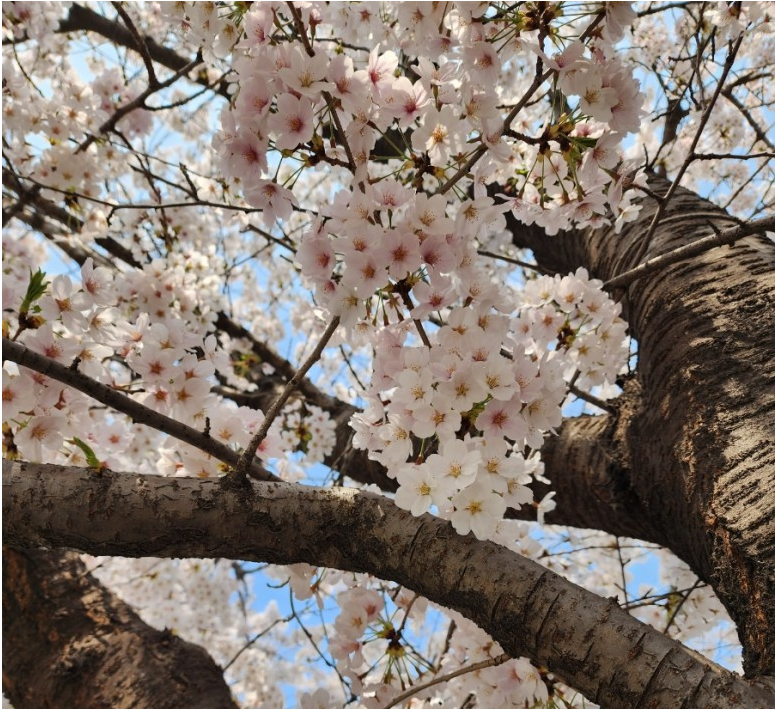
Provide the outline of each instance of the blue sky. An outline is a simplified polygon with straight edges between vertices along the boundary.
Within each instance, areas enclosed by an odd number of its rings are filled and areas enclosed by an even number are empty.
[[[279,605],[281,615],[288,615],[291,611],[287,588],[271,588],[276,582],[269,579],[262,573],[251,576],[254,594],[253,606],[259,610],[273,600]],[[628,566],[633,575],[630,591],[631,597],[641,585],[657,589],[664,588],[659,579],[659,567],[657,558],[648,556]],[[56,248],[52,248],[45,269],[50,276],[60,273],[67,273],[73,276],[78,268],[62,259]],[[287,335],[276,346],[277,352],[288,357],[303,334],[291,333],[287,327]],[[72,59],[73,65],[82,76],[91,75],[82,56],[75,55]],[[579,402],[566,408],[566,415],[579,415],[582,411],[583,405]],[[288,686],[285,691],[289,706],[295,704],[295,690]],[[323,612],[325,620],[332,620],[337,610],[330,608]],[[313,476],[325,474],[326,470],[319,466],[314,472]],[[281,650],[281,654],[287,654],[291,660],[292,650]],[[716,659],[723,662],[725,653],[721,651]],[[260,273],[259,282],[267,278],[266,273]],[[536,537],[541,539],[541,531],[537,527]],[[313,378],[318,372],[315,367],[312,371]]]

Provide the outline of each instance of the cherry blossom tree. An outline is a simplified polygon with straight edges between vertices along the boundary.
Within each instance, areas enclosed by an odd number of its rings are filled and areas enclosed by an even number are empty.
[[[4,692],[11,706],[365,707],[765,707],[773,704],[773,21],[770,3],[192,2],[147,3],[7,2],[3,4],[3,480]],[[660,588],[646,587],[633,569],[641,559],[659,564]],[[282,603],[257,590],[270,579]]]

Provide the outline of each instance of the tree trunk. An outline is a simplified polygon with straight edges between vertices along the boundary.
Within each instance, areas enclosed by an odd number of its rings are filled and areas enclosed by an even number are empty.
[[[154,630],[145,624],[136,613],[97,581],[74,553],[3,548],[3,690],[16,709],[62,708],[117,709],[159,709],[185,707],[204,709],[236,708],[219,668],[202,648],[184,641],[167,631]]]
[[[773,299],[773,244],[763,236],[753,236],[727,247],[720,247],[634,282],[620,293],[626,319],[639,346],[638,375],[621,398],[616,418],[586,442],[591,451],[608,449],[608,476],[620,486],[607,491],[618,506],[626,501],[645,533],[636,535],[665,545],[688,563],[699,577],[711,585],[737,625],[743,649],[746,676],[773,675],[774,657]],[[514,243],[533,249],[539,264],[564,273],[584,265],[592,275],[606,281],[647,260],[709,235],[713,228],[730,227],[730,219],[719,208],[684,189],[678,189],[649,243],[643,239],[657,207],[654,199],[645,199],[641,216],[618,235],[611,229],[569,233],[553,238],[513,223]],[[551,478],[569,474],[564,459],[550,455],[545,458]],[[656,178],[651,181],[652,190],[665,193],[668,183]],[[560,438],[550,442],[550,449],[564,448],[566,425]]]
[[[3,461],[3,534],[8,543],[24,547],[46,546],[69,547],[99,555],[228,558],[283,564],[302,562],[370,574],[397,582],[437,603],[460,612],[483,628],[513,657],[526,656],[596,702],[612,709],[653,706],[770,708],[773,692],[742,680],[633,618],[610,599],[602,599],[500,545],[457,534],[449,523],[427,514],[415,518],[382,496],[341,487],[325,490],[278,482],[253,482],[239,488],[222,480],[158,477],[106,472],[98,476],[92,470]],[[44,502],[56,498],[54,507]]]
[[[713,587],[738,626],[747,676],[772,675],[774,662],[773,393],[773,247],[769,241],[755,237],[674,265],[617,293],[640,349],[637,377],[629,381],[612,414],[569,420],[543,448],[543,459],[559,505],[547,522],[595,528],[659,543],[674,551]],[[199,649],[149,628],[67,556],[30,550],[6,552],[4,642],[11,642],[6,657],[6,689],[17,706],[121,706],[125,696],[127,705],[180,706],[223,706],[230,701],[217,668]],[[381,515],[369,501],[361,529],[376,556],[400,541],[399,519],[437,551],[440,568],[448,569],[447,590],[429,586],[427,594],[456,606],[492,632],[510,650],[555,665],[568,681],[614,706],[679,705],[679,694],[672,694],[670,671],[682,672],[684,685],[701,676],[692,700],[701,706],[709,686],[728,687],[707,665],[686,664],[681,649],[662,645],[645,665],[633,670],[647,645],[609,632],[612,616],[631,629],[616,607],[587,605],[576,626],[571,608],[562,617],[560,597],[571,592],[566,586],[543,608],[554,579],[522,567],[513,571],[536,580],[529,590],[493,596],[494,590],[473,585],[468,543],[433,523],[388,514],[397,537],[386,537]],[[512,223],[515,244],[532,248],[540,265],[561,273],[582,266],[605,281],[657,255],[690,242],[730,223],[715,206],[680,188],[650,240],[644,238],[656,206],[649,198],[639,218],[619,235],[608,229],[548,237],[539,230]],[[349,407],[303,385],[301,392],[338,418],[337,447],[327,462],[355,480],[395,487],[381,467],[350,446]],[[125,28],[75,3],[58,31],[90,31],[133,50],[137,42]],[[338,546],[362,542],[352,530],[343,536],[335,507],[310,543],[309,563],[344,563]],[[88,524],[78,538],[65,526],[59,539],[44,536],[53,532],[41,522],[14,539],[18,545],[61,544],[85,548],[109,528]],[[424,583],[409,565],[413,558],[392,561],[359,558],[348,563]],[[38,509],[23,500],[8,534],[14,534],[50,509],[50,499],[44,497]],[[153,60],[176,70],[189,61],[149,39],[146,43]],[[282,520],[254,511],[245,521],[258,528],[269,519],[276,541],[287,533]],[[606,626],[582,656],[578,633],[595,621]],[[114,553],[160,553],[141,536],[127,549],[112,539]],[[64,515],[81,509],[91,523],[102,510],[79,507],[86,499],[73,495]],[[90,495],[100,495],[102,481],[89,472],[81,483]],[[165,508],[163,500],[151,498],[154,525]],[[542,620],[531,637],[526,623],[535,611]],[[248,558],[257,551],[253,540],[238,551]],[[197,547],[199,529],[186,541],[175,528],[176,538]],[[651,188],[664,192],[668,183],[654,178]],[[60,209],[63,224],[70,226],[75,218]],[[228,99],[226,82],[219,83],[217,94]],[[446,558],[463,548],[457,566]],[[414,540],[405,549],[422,559]],[[279,380],[290,378],[278,359]],[[494,577],[506,583],[500,568]],[[122,248],[114,241],[106,249]]]
[[[686,561],[703,580],[711,584],[737,624],[744,651],[744,667],[749,676],[773,672],[773,620],[772,337],[773,245],[764,238],[750,237],[732,247],[722,247],[638,281],[620,293],[626,317],[640,346],[637,377],[627,383],[614,414],[567,420],[558,435],[546,441],[543,453],[547,473],[557,494],[558,508],[547,516],[548,522],[593,528],[661,543]],[[515,243],[533,249],[539,264],[564,273],[585,265],[593,276],[607,280],[653,257],[709,234],[708,215],[722,215],[713,221],[722,228],[730,224],[715,206],[680,188],[670,205],[663,223],[648,244],[643,241],[655,207],[649,198],[639,219],[617,235],[610,229],[548,237],[539,230],[512,223]],[[313,387],[311,396],[339,419],[337,449],[329,463],[353,479],[391,486],[381,467],[349,446],[348,406],[323,400]],[[659,191],[667,185],[654,179],[652,186]],[[517,514],[525,519],[532,511],[524,509]]]

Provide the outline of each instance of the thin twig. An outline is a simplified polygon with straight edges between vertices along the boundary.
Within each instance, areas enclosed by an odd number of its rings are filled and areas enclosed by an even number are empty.
[[[492,258],[506,262],[547,275],[551,274],[548,270],[543,268],[537,264],[532,264],[504,255],[495,253],[484,249],[481,249],[476,252],[480,255]]]
[[[677,604],[672,611],[664,628],[663,633],[667,633],[671,626],[673,624],[678,613],[693,591],[703,583],[700,579],[696,579],[696,580],[690,589],[683,595],[681,600]]]
[[[504,653],[494,658],[491,658],[457,670],[420,685],[415,686],[397,696],[388,704],[382,709],[390,709],[410,697],[428,688],[467,673],[474,672],[488,667],[500,665],[512,658],[508,654]]]
[[[441,668],[442,662],[444,658],[449,650],[452,638],[456,630],[457,626],[454,620],[451,620],[448,626],[443,646],[442,652],[440,653],[438,662],[436,666],[437,673]]]
[[[36,181],[33,177],[16,175],[17,179],[32,183],[36,187],[67,195],[109,208],[108,222],[115,212],[126,209],[162,211],[166,209],[198,207],[212,207],[227,210],[237,211],[247,214],[253,214],[262,210],[255,208],[216,202],[200,199],[188,202],[150,203],[122,204],[94,197],[81,193]],[[4,178],[10,174],[14,174],[4,168],[3,173]],[[64,210],[71,220],[78,219]],[[185,192],[179,185],[172,185]]]
[[[698,160],[729,159],[745,160],[761,158],[774,159],[774,152],[760,152],[758,153],[739,154],[729,153],[693,153],[692,155],[693,159]]]
[[[753,130],[758,140],[762,142],[772,150],[774,149],[774,144],[763,129],[757,122],[745,105],[737,98],[733,92],[732,88],[723,90],[722,95],[731,103],[736,107]]]
[[[739,196],[755,179],[770,163],[770,161],[764,161],[758,166],[756,170],[752,171],[748,177],[730,196],[724,204],[720,205],[722,209],[727,210],[736,202]],[[772,185],[772,180],[770,180],[770,181]]]
[[[625,567],[628,563],[623,560],[622,551],[620,546],[619,537],[615,537],[618,562],[620,566],[621,574],[623,597],[626,604],[629,602],[627,587],[627,580]]]
[[[178,100],[173,101],[170,103],[157,106],[144,106],[145,110],[152,112],[159,112],[183,106],[204,95],[211,88],[223,79],[222,77],[210,83],[210,87],[206,86],[200,90],[193,94],[188,95]]]
[[[156,87],[159,83],[155,73],[152,59],[146,42],[140,34],[131,18],[123,7],[121,1],[113,1],[111,4],[120,16],[134,39],[147,71],[149,79],[149,86]]]
[[[419,334],[421,340],[426,347],[430,349],[431,347],[430,339],[424,329],[421,321],[417,318],[413,318],[413,322]],[[414,306],[407,291],[401,290],[401,294],[402,300],[406,307],[411,311]]]
[[[653,14],[673,9],[685,9],[693,3],[687,2],[658,2],[654,3],[650,3],[646,9],[637,13],[639,18]]]
[[[268,632],[277,625],[283,622],[288,622],[292,620],[294,616],[283,618],[279,618],[274,621],[264,630],[258,633],[243,646],[226,665],[222,668],[222,672],[226,672],[235,662],[241,655],[246,650]]]
[[[415,593],[412,599],[409,604],[405,610],[405,614],[397,631],[397,637],[401,637],[405,626],[408,619],[413,606],[419,597],[419,594]]]
[[[83,374],[30,349],[19,343],[4,337],[2,341],[2,352],[3,358],[57,380],[130,417],[136,423],[143,424],[167,434],[196,448],[231,466],[238,464],[238,454],[224,444],[200,431],[145,406],[126,395]],[[277,480],[277,477],[254,462],[249,471],[252,478],[259,480]]]
[[[324,655],[312,635],[302,621],[295,607],[293,595],[293,591],[289,588],[289,602],[292,612],[294,618],[320,658],[324,663],[335,671],[339,678],[343,688],[346,693],[351,690],[337,666],[334,662]],[[325,634],[325,625],[324,632]]]
[[[336,127],[337,132],[346,154],[348,161],[348,166],[355,175],[356,167],[356,163],[337,112],[332,95],[327,91],[323,91],[322,94],[327,103],[330,107],[330,112]],[[296,30],[303,44],[308,55],[312,57],[316,55],[305,32],[304,25],[299,11],[295,6],[293,2],[286,2],[291,12]]]
[[[713,234],[653,258],[646,262],[607,281],[603,286],[606,291],[627,286],[634,281],[661,269],[667,266],[703,253],[715,247],[733,243],[738,240],[750,235],[774,229],[774,217],[766,217]]]
[[[579,389],[575,384],[568,384],[568,390],[578,398],[599,408],[610,413],[614,411],[614,407],[604,400],[594,395]]]
[[[91,134],[76,148],[76,153],[83,152],[103,134],[107,133],[115,129],[116,124],[126,115],[139,108],[144,108],[146,99],[155,93],[171,85],[184,76],[203,62],[202,56],[197,57],[163,82],[150,86],[134,99],[116,109],[111,117],[99,127],[97,134]]]
[[[647,232],[643,239],[642,243],[648,245],[670,201],[678,187],[685,173],[693,161],[695,152],[702,134],[725,84],[726,79],[734,64],[735,58],[743,40],[743,34],[731,47],[726,58],[723,70],[714,92],[700,120],[686,157],[676,174],[667,192],[658,203],[657,209],[650,224]]]
[[[339,345],[339,349],[342,355],[348,369],[358,385],[363,392],[367,391],[367,387],[362,382],[351,361],[350,356],[346,352],[343,345]]]
[[[239,480],[244,478],[259,446],[265,438],[271,425],[279,414],[283,406],[314,363],[318,361],[324,349],[339,325],[340,320],[339,316],[335,316],[330,322],[313,351],[304,363],[295,373],[282,392],[269,409],[260,427],[243,452],[233,471],[233,476]]]
[[[697,580],[691,587],[685,589],[670,591],[665,593],[655,594],[648,593],[627,603],[623,603],[620,607],[629,611],[633,609],[638,608],[657,605],[655,601],[666,600],[677,594],[685,594],[697,588],[706,587],[706,584],[699,584]]]

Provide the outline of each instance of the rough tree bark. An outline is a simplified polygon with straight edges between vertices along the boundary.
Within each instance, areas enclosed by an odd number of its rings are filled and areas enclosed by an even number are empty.
[[[3,548],[3,690],[17,709],[26,707],[110,709],[137,707],[219,709],[236,708],[220,670],[204,650],[167,632],[150,628],[127,606],[89,574],[77,554],[29,548],[24,550]]]
[[[551,479],[583,474],[592,481],[610,512],[601,514],[617,519],[616,509],[633,516],[636,536],[667,546],[713,588],[736,624],[744,651],[744,668],[747,676],[772,675],[774,662],[773,296],[774,244],[760,234],[669,267],[620,291],[625,317],[640,349],[637,374],[617,403],[617,415],[601,417],[598,424],[583,420],[567,422],[559,438],[550,440],[544,457]],[[646,198],[640,218],[617,235],[613,229],[569,233],[550,240],[534,230],[512,225],[516,244],[532,248],[540,264],[563,273],[583,265],[604,282],[648,260],[730,225],[730,218],[715,205],[682,188],[675,195],[648,244],[643,237],[656,209],[656,200]],[[569,472],[568,446],[577,446],[581,430],[587,455],[573,457]],[[650,184],[659,193],[665,193],[668,183],[655,177]]]
[[[640,349],[637,375],[628,381],[611,414],[570,420],[544,445],[543,458],[559,505],[546,521],[592,528],[660,543],[685,560],[717,593],[737,625],[744,650],[744,668],[749,677],[772,675],[774,662],[773,431],[773,246],[765,238],[751,237],[731,247],[723,247],[675,265],[616,292]],[[589,614],[559,616],[560,601],[551,609],[539,609],[555,580],[539,575],[531,593],[477,596],[467,541],[425,520],[416,530],[426,546],[436,549],[456,588],[448,590],[448,605],[456,605],[502,640],[506,649],[536,658],[545,653],[571,683],[610,706],[645,706],[649,697],[662,706],[680,706],[671,693],[679,684],[695,692],[695,700],[716,689],[741,686],[706,663],[691,665],[681,650],[631,645],[630,630],[611,634],[611,623],[628,630],[633,622],[610,605],[586,606]],[[656,204],[648,197],[639,219],[617,236],[611,229],[546,236],[538,230],[511,223],[515,243],[532,249],[541,267],[563,273],[584,265],[595,278],[609,279],[653,257],[694,240],[731,223],[715,206],[679,189],[650,241],[643,239]],[[129,610],[115,605],[102,588],[85,586],[87,577],[61,569],[73,561],[40,553],[24,551],[6,557],[12,568],[4,574],[4,591],[13,611],[5,614],[37,651],[38,669],[48,656],[46,629],[62,641],[60,651],[81,647],[89,621],[84,601],[104,597],[105,610],[100,628],[106,645],[120,648]],[[303,393],[335,415],[339,423],[337,450],[328,462],[354,480],[393,487],[380,467],[349,446],[348,407],[304,387]],[[632,670],[612,668],[583,655],[551,656],[559,641],[575,642],[589,630],[591,643],[598,632],[626,654],[634,646],[644,674],[655,660],[658,674],[638,691]],[[91,31],[134,49],[122,28],[75,4],[60,31]],[[372,501],[363,507],[366,547],[359,553],[372,562],[398,539],[385,536]],[[193,531],[133,540],[132,552],[159,553],[162,542],[195,545],[205,532]],[[68,623],[38,604],[55,580],[63,597],[82,595],[81,604],[72,604]],[[342,562],[341,552],[319,536],[314,564]],[[92,525],[78,537],[57,542],[80,549],[95,544],[100,525]],[[131,621],[134,649],[156,647],[159,639]],[[149,44],[156,62],[172,67],[188,62],[158,44]],[[27,536],[8,537],[20,547],[41,543],[43,528],[35,527]],[[403,582],[409,579],[411,558],[384,572]],[[255,523],[273,523],[271,541],[281,543],[281,521],[258,515]],[[30,219],[57,219],[30,199]],[[543,618],[532,635],[525,621],[534,610]],[[278,357],[276,384],[290,378]],[[88,477],[80,482],[97,490],[106,482]],[[6,662],[6,682],[22,682]],[[52,703],[57,689],[30,706]],[[258,552],[252,542],[243,549],[245,559]],[[32,524],[33,517],[16,514],[17,524]],[[662,193],[667,184],[653,179],[650,187]],[[185,652],[175,655],[183,667],[189,662]],[[152,672],[132,664],[127,673]],[[219,328],[240,327],[220,318]],[[453,549],[463,554],[455,567]],[[86,656],[92,662],[94,647],[88,646]],[[159,706],[157,694],[147,706]],[[410,550],[423,547],[416,539]]]
[[[21,547],[68,547],[99,555],[232,558],[283,564],[302,562],[389,578],[444,606],[457,610],[491,634],[510,656],[526,656],[606,708],[621,709],[655,706],[714,709],[733,706],[770,707],[774,698],[768,689],[746,682],[633,618],[611,599],[603,599],[499,545],[458,535],[448,523],[427,514],[415,518],[382,496],[351,489],[318,489],[281,482],[249,482],[241,488],[222,480],[151,477],[109,472],[98,475],[88,469],[3,461],[3,533],[9,544]]]

